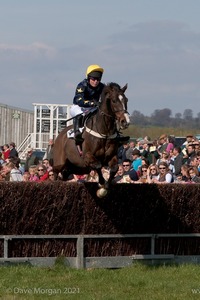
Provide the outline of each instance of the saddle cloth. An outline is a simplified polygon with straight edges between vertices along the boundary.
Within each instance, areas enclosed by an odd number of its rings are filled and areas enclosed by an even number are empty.
[[[74,129],[73,128],[67,131],[67,137],[73,139],[74,139]],[[79,129],[80,131],[82,134],[84,127],[80,128]]]

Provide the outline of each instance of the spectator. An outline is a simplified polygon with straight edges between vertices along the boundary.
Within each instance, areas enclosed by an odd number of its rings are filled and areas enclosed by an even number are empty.
[[[9,162],[5,164],[3,168],[3,171],[5,178],[6,181],[23,181],[23,178],[21,173],[14,164],[15,163]]]
[[[151,164],[151,163],[156,161],[156,159],[154,155],[154,153],[156,149],[156,146],[155,148],[152,141],[148,141],[144,140],[142,144],[142,149],[140,150],[141,154],[141,156],[145,158],[147,161],[148,159],[148,165]]]
[[[139,179],[138,176],[138,175],[135,169],[132,167],[131,162],[130,160],[126,159],[123,162],[122,167],[123,165],[124,171],[124,175],[129,175],[131,180],[133,181],[137,181]]]
[[[197,153],[200,149],[200,144],[199,140],[195,140],[192,144],[193,144],[195,153]]]
[[[49,176],[46,166],[42,165],[44,164],[39,164],[37,167],[37,172],[39,179],[40,183],[41,181],[45,181],[48,180],[48,176]]]
[[[0,163],[1,165],[6,161],[3,159],[3,155],[1,151],[0,154]]]
[[[7,160],[10,160],[7,162],[11,162],[15,164],[13,165],[15,165],[17,169],[19,169],[20,172],[23,176],[24,170],[23,166],[21,166],[20,162],[20,158],[18,157],[11,157]]]
[[[147,183],[147,177],[148,165],[144,164],[145,165],[140,166],[138,172],[137,171],[139,178],[140,179],[136,182],[144,183]]]
[[[186,141],[182,144],[181,149],[184,150],[187,146],[187,145],[192,143],[194,139],[194,136],[192,134],[188,134],[186,137]]]
[[[86,181],[91,182],[99,182],[99,178],[98,174],[96,170],[91,170],[89,174],[87,175],[86,180]]]
[[[110,176],[110,172],[109,168],[103,167],[102,167],[101,171],[103,176],[106,181],[108,181],[108,180]]]
[[[23,177],[23,181],[28,182],[30,181],[30,173],[28,172],[24,172]]]
[[[66,180],[69,182],[77,182],[78,179],[76,175],[74,174],[70,174],[67,178]],[[62,178],[60,175],[61,175],[61,174],[59,174],[59,178],[63,179]]]
[[[146,165],[149,166],[149,162],[148,159],[144,158],[146,157],[141,157],[142,163],[142,165]]]
[[[43,158],[42,164],[46,166],[48,172],[54,168],[50,165],[50,162],[49,161],[46,157],[44,160]]]
[[[186,148],[186,155],[183,160],[183,163],[185,163],[189,165],[190,165],[191,158],[196,155],[195,150],[195,146],[192,144],[188,144]]]
[[[170,162],[169,157],[169,153],[167,151],[163,151],[161,154],[161,156],[156,162],[157,166],[158,165],[162,162],[166,162],[169,166]]]
[[[55,173],[51,170],[49,172],[48,170],[48,175],[49,181],[56,181],[57,178]]]
[[[143,138],[139,138],[138,140],[137,138],[137,142],[136,149],[137,149],[141,151],[143,151],[144,138],[143,140]]]
[[[129,144],[128,142],[124,142],[118,149],[117,158],[118,156],[118,162],[119,164],[123,162],[123,160],[127,159],[126,158],[126,150],[127,152],[129,148]]]
[[[1,181],[9,181],[10,179],[10,170],[8,170],[7,165],[9,163],[4,163],[1,167]]]
[[[153,158],[152,163],[156,163],[157,159],[159,159],[161,155],[161,153],[159,151],[160,143],[159,139],[157,140],[156,138],[153,142],[153,146],[150,147],[150,152],[154,153],[153,154]]]
[[[2,152],[3,156],[3,160],[6,161],[7,161],[8,157],[9,159],[10,153],[10,149],[8,144],[4,144],[3,147],[3,151]]]
[[[133,159],[132,164],[133,169],[136,171],[138,171],[139,167],[142,165],[142,161],[141,157],[140,150],[136,149],[135,148],[132,154]]]
[[[157,148],[159,155],[161,155],[163,151],[166,151],[168,144],[167,139],[168,141],[168,136],[165,134],[164,134],[160,136],[158,143],[159,144],[158,146],[158,150]]]
[[[189,166],[185,164],[181,166],[182,181],[183,182],[189,182],[190,181],[190,177],[188,172]]]
[[[158,178],[157,177],[159,173],[159,170],[157,165],[155,164],[151,164],[148,169],[147,172],[147,181],[148,183],[152,183],[154,178]]]
[[[198,155],[196,155],[192,157],[190,161],[190,166],[192,167],[196,167],[198,169],[199,164],[199,160],[197,156]]]
[[[143,150],[148,149],[148,143],[149,141],[144,139],[142,140],[140,140],[138,144],[138,150],[139,148],[141,155],[143,151]]]
[[[164,150],[166,152],[167,147],[168,145],[168,141],[167,143],[168,136],[165,134],[163,134],[159,137],[157,150],[159,155],[160,155],[160,157]]]
[[[49,162],[50,166],[53,166],[53,153],[54,141],[53,139],[49,139],[49,141],[48,145],[46,149],[46,151],[44,155],[43,160],[46,160],[46,158]]]
[[[174,137],[170,136],[168,136],[167,141],[167,145],[166,152],[169,153],[170,153],[170,151],[174,149],[175,139]]]
[[[29,181],[39,181],[39,177],[37,171],[37,166],[36,165],[32,165],[29,167],[29,171],[28,171],[30,175]]]
[[[199,171],[198,170],[196,167],[189,167],[188,171],[190,179],[190,182],[195,183],[200,183]]]
[[[200,152],[199,150],[196,154],[196,158],[198,161],[198,170],[200,173]]]
[[[32,148],[28,148],[27,151],[27,157],[26,159],[24,168],[25,172],[29,171],[29,167],[33,165],[38,165],[39,163],[39,158],[33,153],[33,149]]]
[[[11,142],[10,145],[9,149],[10,147],[10,153],[9,157],[18,157],[18,153],[15,147],[16,147],[15,143],[13,142]]]
[[[178,174],[174,179],[174,183],[185,183],[182,178],[182,174]]]
[[[0,181],[4,181],[5,179],[3,175],[3,168],[1,164],[0,165]]]
[[[124,182],[124,177],[123,179],[124,172],[124,168],[122,164],[119,164],[118,170],[113,180],[112,179],[112,183],[120,183]]]
[[[154,183],[169,183],[173,182],[173,178],[171,173],[170,173],[168,164],[166,162],[162,162],[158,165],[159,171],[159,173],[156,179],[155,177],[152,181]]]
[[[81,183],[82,182],[86,182],[86,179],[88,174],[74,174],[74,176],[77,182]]]
[[[129,144],[129,146],[125,153],[127,159],[131,160],[132,161],[133,160],[132,155],[134,149],[136,149],[136,146],[134,141],[130,141]]]
[[[142,152],[141,155],[148,159],[149,163],[149,164],[156,163],[157,160],[160,156],[157,150],[158,145],[158,141],[156,140],[152,141],[149,141],[148,144],[148,148],[144,150],[147,150],[147,152],[145,155],[145,151]]]
[[[170,169],[173,175],[175,181],[176,177],[176,176],[180,175],[181,171],[181,167],[183,162],[183,157],[181,147],[177,146],[175,146],[173,150],[173,155],[170,161]]]

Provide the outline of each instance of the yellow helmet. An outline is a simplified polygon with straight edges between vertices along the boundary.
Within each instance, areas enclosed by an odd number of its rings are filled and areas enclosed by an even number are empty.
[[[89,66],[88,67],[86,73],[86,77],[90,76],[88,75],[94,76],[94,74],[93,72],[99,72],[96,74],[100,73],[98,74],[102,76],[102,75],[104,71],[104,69],[98,65],[91,65]],[[93,74],[91,74],[92,72]]]

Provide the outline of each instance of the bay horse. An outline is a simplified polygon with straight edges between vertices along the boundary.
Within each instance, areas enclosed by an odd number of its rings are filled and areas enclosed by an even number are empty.
[[[82,148],[82,155],[80,155],[79,151],[74,139],[68,138],[67,135],[68,130],[73,129],[72,125],[67,127],[60,132],[55,141],[53,152],[53,168],[56,173],[62,173],[63,179],[65,182],[70,174],[88,174],[93,169],[97,170],[99,177],[99,187],[101,187],[97,192],[97,197],[104,197],[107,193],[109,186],[118,170],[118,165],[117,152],[119,147],[119,143],[116,139],[119,130],[126,129],[129,125],[130,121],[127,109],[128,98],[124,95],[127,88],[127,84],[122,88],[116,83],[110,83],[106,84],[102,92],[100,101],[95,114],[85,120],[84,125],[84,129],[82,135],[83,139]],[[103,167],[109,167],[110,173],[108,181],[105,181],[101,171]]]

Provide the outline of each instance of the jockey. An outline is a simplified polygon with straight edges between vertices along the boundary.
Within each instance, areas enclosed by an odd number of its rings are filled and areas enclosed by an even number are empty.
[[[98,65],[90,65],[87,69],[86,74],[86,78],[77,85],[74,98],[73,100],[73,104],[70,109],[70,113],[73,118],[74,129],[76,145],[83,141],[79,128],[83,126],[83,115],[89,111],[94,111],[98,105],[102,91],[105,85],[101,81],[102,76],[104,72],[104,69]],[[122,142],[129,139],[129,137],[123,137],[118,135],[116,139]]]

